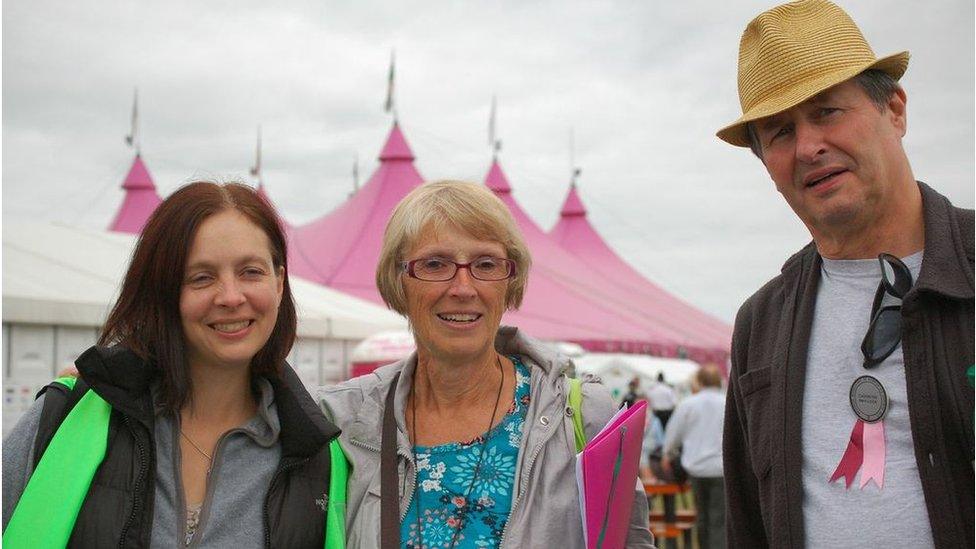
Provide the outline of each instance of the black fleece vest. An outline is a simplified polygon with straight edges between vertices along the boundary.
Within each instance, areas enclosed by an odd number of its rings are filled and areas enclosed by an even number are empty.
[[[122,385],[96,391],[114,407],[110,418],[106,456],[94,476],[87,496],[78,515],[68,546],[73,548],[112,547],[148,548],[151,538],[156,467],[152,404],[148,387],[122,404],[116,400],[121,395],[130,396],[132,378]],[[340,431],[325,419],[290,367],[284,365],[281,379],[272,380],[281,427],[282,457],[264,497],[264,546],[270,548],[321,548],[324,544],[325,511],[314,503],[328,492],[331,461],[328,444]],[[57,383],[48,385],[35,447],[35,466],[65,416],[90,387],[85,378],[86,372],[117,371],[118,367],[131,368],[137,379],[147,365],[126,350],[91,347],[76,361],[83,376],[72,391]],[[101,389],[103,380],[93,383]]]

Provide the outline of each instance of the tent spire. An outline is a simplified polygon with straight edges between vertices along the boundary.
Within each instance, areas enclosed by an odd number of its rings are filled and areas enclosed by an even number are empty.
[[[496,97],[493,93],[492,97],[489,117],[488,134],[488,144],[492,153],[493,160],[497,160],[502,144],[501,140],[496,138],[496,115],[497,111],[496,104]]]
[[[133,106],[131,116],[131,124],[130,133],[126,135],[125,140],[127,145],[134,148],[138,157],[140,154],[140,143],[138,139],[138,89],[137,86],[134,90]]]
[[[117,213],[109,227],[111,231],[139,234],[149,217],[161,201],[151,177],[140,155],[137,153],[130,169],[122,185],[125,195]]]
[[[386,142],[380,154],[379,159],[382,162],[394,160],[404,160],[413,161],[415,158],[407,142],[400,129],[397,121],[395,120]]]
[[[581,174],[581,168],[577,167],[575,160],[575,141],[574,128],[571,127],[569,137],[569,153],[571,177],[571,188],[575,190],[578,179]]]
[[[389,64],[387,95],[384,107],[384,111],[388,113],[392,111],[394,123],[398,122],[398,114],[395,102],[395,48],[391,51],[390,66]]]
[[[260,123],[257,127],[257,136],[256,145],[255,162],[249,171],[252,177],[256,177],[258,184],[258,188],[261,189],[263,185],[261,157],[262,148],[261,129]]]
[[[570,186],[570,189],[565,200],[560,213],[561,218],[577,216],[586,217],[586,210],[578,194],[576,184],[575,177]]]

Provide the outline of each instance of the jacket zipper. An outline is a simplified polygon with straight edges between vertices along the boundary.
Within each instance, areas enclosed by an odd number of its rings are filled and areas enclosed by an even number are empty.
[[[527,489],[528,484],[528,480],[532,472],[532,468],[536,459],[542,448],[548,440],[548,437],[536,446],[526,465],[527,467],[524,474],[525,482],[521,483],[520,489],[509,511],[509,518],[506,522],[498,547],[500,549],[505,547],[505,542],[511,519],[516,509]]]
[[[273,476],[266,494],[263,509],[265,529],[265,547],[272,548],[271,541],[270,523],[269,500],[270,496],[282,474],[286,471],[307,463],[311,458],[305,458],[279,467]],[[323,529],[323,536],[326,534]]]
[[[524,482],[520,482],[519,491],[509,511],[509,517],[503,529],[501,538],[498,545],[499,549],[504,548],[511,520],[518,505],[526,492],[534,463],[543,447],[551,438],[556,432],[557,426],[557,422],[553,422],[553,429],[547,433],[543,435],[542,440],[537,444],[525,466],[525,470],[522,475],[525,480]],[[531,425],[527,422],[523,424],[523,436],[529,436],[524,425]],[[557,391],[557,399],[565,399],[567,396]],[[563,419],[560,413],[559,419]]]
[[[129,417],[123,414],[122,417],[123,423],[130,432],[135,442],[139,455],[140,467],[134,492],[134,499],[133,508],[122,530],[119,543],[120,548],[124,548],[127,533],[140,510],[143,497],[141,493],[145,482],[145,478],[148,471],[148,461],[145,449],[141,441],[138,437]]]
[[[206,474],[204,499],[201,503],[198,519],[198,524],[188,548],[199,547],[199,542],[202,537],[206,522],[204,519],[209,519],[210,509],[213,502],[213,491],[216,489],[212,480],[219,472],[219,460],[221,447],[226,438],[231,435],[238,432],[246,432],[242,429],[236,428],[222,434],[215,445],[210,467]],[[186,534],[185,491],[184,496],[183,508],[184,512],[181,516],[181,521],[183,525],[181,539],[185,542]],[[182,471],[179,474],[179,482],[182,482]]]
[[[398,446],[397,455],[406,459],[408,464],[412,467],[413,470],[412,483],[409,490],[407,500],[407,505],[400,510],[400,520],[402,521],[407,513],[412,502],[412,498],[416,489],[418,471],[412,457],[400,451]],[[364,442],[354,439],[349,439],[352,444],[374,452],[379,453],[381,450]]]

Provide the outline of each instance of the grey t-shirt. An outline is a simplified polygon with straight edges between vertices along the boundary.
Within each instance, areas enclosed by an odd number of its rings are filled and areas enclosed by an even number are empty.
[[[878,260],[824,260],[811,332],[804,393],[802,431],[803,459],[803,510],[806,547],[864,547],[867,542],[876,547],[933,547],[933,541],[915,457],[907,400],[903,354],[900,346],[881,364],[870,370],[864,369],[860,346],[869,325],[873,300],[881,278]],[[884,421],[886,452],[883,489],[872,481],[860,489],[862,468],[848,489],[844,478],[828,482],[846,449],[857,418],[849,404],[849,392],[852,382],[862,375],[871,375],[881,382],[889,398],[889,409]],[[919,252],[903,259],[917,281],[923,254]],[[892,296],[885,296],[884,305],[898,303]]]

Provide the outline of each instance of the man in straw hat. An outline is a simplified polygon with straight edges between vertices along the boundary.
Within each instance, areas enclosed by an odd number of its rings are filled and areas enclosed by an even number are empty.
[[[907,51],[878,59],[845,11],[825,0],[805,0],[775,7],[750,21],[740,41],[738,86],[743,115],[717,135],[735,146],[750,147],[763,163],[776,187],[813,236],[813,241],[786,262],[781,273],[746,301],[736,318],[723,444],[730,547],[846,547],[863,545],[913,547],[972,547],[974,526],[973,390],[965,374],[974,362],[974,211],[954,208],[944,196],[915,179],[901,141],[906,132],[906,93],[897,82],[908,66]]]

